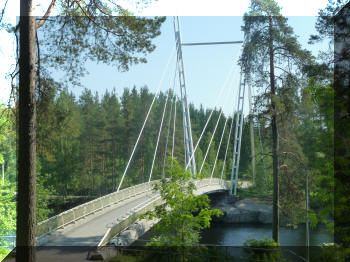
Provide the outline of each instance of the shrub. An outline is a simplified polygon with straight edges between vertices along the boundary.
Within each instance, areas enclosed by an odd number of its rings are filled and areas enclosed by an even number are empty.
[[[281,250],[278,243],[271,239],[266,238],[262,240],[252,239],[250,239],[244,242],[244,247],[245,252],[249,253],[250,257],[249,255],[251,261],[258,261],[256,260],[265,261],[280,261],[281,257]]]

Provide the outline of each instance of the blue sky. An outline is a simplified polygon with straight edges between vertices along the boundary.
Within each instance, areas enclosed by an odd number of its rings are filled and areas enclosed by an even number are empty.
[[[215,103],[225,79],[231,67],[237,63],[241,45],[237,44],[233,45],[193,46],[184,46],[183,51],[188,100],[193,103],[198,107],[201,103],[206,108],[211,108],[215,106]],[[89,75],[82,79],[82,84],[86,87],[102,94],[106,89],[110,90],[114,88],[119,96],[125,87],[133,88],[134,84],[137,88],[147,85],[151,91],[156,91],[162,73],[175,42],[173,26],[173,17],[167,17],[166,21],[161,28],[162,33],[154,42],[157,47],[155,51],[148,55],[148,63],[132,66],[128,72],[118,72],[116,68],[110,67],[102,64],[88,63]],[[185,42],[228,41],[243,40],[243,34],[241,30],[242,17],[238,16],[213,16],[209,17],[193,16],[180,17],[182,41]],[[307,16],[302,17],[289,17],[289,22],[293,27],[300,40],[304,47],[310,50],[316,55],[321,48],[323,49],[327,48],[326,43],[319,45],[307,45],[308,37],[315,32],[314,25],[317,17]],[[239,68],[235,66],[235,72],[231,87],[227,87],[223,92],[224,95],[219,100],[219,104],[225,103],[227,95],[229,100],[224,108],[224,112],[227,114],[232,111],[232,105],[234,101],[232,88],[237,89],[239,80]],[[161,89],[163,92],[168,88],[170,80],[174,75],[175,63],[175,57],[170,65]],[[75,88],[71,90],[77,95],[81,92],[82,88]],[[245,111],[247,111],[248,105],[247,100],[245,103]],[[179,95],[179,89],[177,85],[177,91]]]
[[[236,1],[226,0],[218,0],[214,3],[208,0],[181,0],[175,1],[159,0],[152,2],[151,6],[135,13],[141,15],[187,15],[180,18],[182,38],[183,42],[214,41],[221,41],[240,40],[244,37],[240,30],[242,19],[242,14],[248,9],[249,0]],[[236,63],[240,49],[240,45],[221,45],[219,46],[196,46],[183,48],[184,62],[188,95],[188,100],[198,106],[202,103],[205,108],[213,108],[220,89],[231,66]],[[154,42],[157,47],[155,51],[148,55],[148,63],[132,66],[128,72],[121,73],[115,68],[101,64],[87,63],[87,69],[91,73],[82,79],[82,84],[86,87],[102,94],[107,89],[115,89],[120,96],[124,87],[139,87],[147,85],[152,92],[157,88],[161,75],[174,44],[173,17],[170,16],[161,28],[162,33]],[[318,9],[326,7],[327,0],[310,0],[306,2],[302,0],[277,0],[282,9],[282,14],[289,17],[290,22],[304,47],[311,50],[317,55],[318,50],[327,48],[325,43],[321,45],[307,46],[307,40],[310,34],[315,33],[315,22]],[[1,43],[0,56],[0,74],[4,76],[14,65],[14,38],[1,32],[0,39],[7,39]],[[9,94],[9,80],[1,76],[0,81],[0,102],[6,102]],[[5,15],[8,21],[14,23],[18,9],[18,1],[9,1],[8,9]],[[223,98],[219,100],[219,104],[224,103],[224,99],[228,100],[223,110],[226,114],[232,111],[233,97],[229,90],[223,92]],[[175,61],[173,59],[160,90],[165,91],[174,72]],[[37,15],[43,15],[50,0],[37,0],[37,6],[36,11]],[[236,90],[238,86],[239,70],[237,67],[231,84]],[[79,96],[82,89],[74,87],[73,92]],[[133,1],[124,1],[132,8]],[[2,8],[4,0],[0,0]],[[248,106],[246,101],[245,108]],[[299,8],[302,4],[303,8]]]

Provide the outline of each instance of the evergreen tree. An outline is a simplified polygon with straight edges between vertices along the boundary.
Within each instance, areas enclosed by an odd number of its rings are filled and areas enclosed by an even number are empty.
[[[279,180],[280,158],[279,156],[280,150],[279,146],[281,138],[278,128],[278,121],[283,115],[281,112],[282,103],[280,102],[279,89],[283,89],[287,80],[299,83],[298,75],[304,65],[309,63],[310,57],[309,52],[302,50],[293,32],[293,30],[287,23],[287,19],[280,14],[280,8],[274,0],[252,0],[249,8],[249,12],[244,15],[244,23],[243,30],[245,34],[245,43],[243,53],[241,59],[241,63],[247,80],[258,86],[268,86],[269,92],[261,94],[258,98],[260,100],[258,104],[260,112],[263,116],[268,116],[271,122],[272,136],[273,179],[273,238],[277,243],[279,239],[279,204],[280,184]]]

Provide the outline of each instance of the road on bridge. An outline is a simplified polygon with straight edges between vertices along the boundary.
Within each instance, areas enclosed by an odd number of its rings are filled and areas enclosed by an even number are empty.
[[[46,262],[71,261],[78,262],[87,261],[87,257],[88,251],[93,251],[96,247],[106,232],[110,224],[123,217],[135,207],[139,205],[146,205],[157,197],[157,193],[150,191],[146,192],[105,208],[100,211],[96,212],[76,221],[40,239],[37,249],[37,262]],[[209,185],[204,187],[198,188],[195,192],[196,195],[223,190],[217,185]],[[5,259],[6,262],[13,262],[16,260],[14,259]]]
[[[155,196],[155,194],[151,192],[146,192],[130,199],[121,202],[116,205],[112,205],[102,210],[77,221],[76,222],[66,226],[62,229],[59,229],[47,237],[42,245],[45,246],[97,246],[100,241],[108,229],[107,226],[116,221],[116,219],[120,218],[135,207],[141,203],[151,201],[151,198]]]

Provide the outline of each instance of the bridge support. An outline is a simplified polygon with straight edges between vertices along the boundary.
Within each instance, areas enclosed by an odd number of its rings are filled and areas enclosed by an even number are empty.
[[[180,88],[181,99],[182,105],[183,123],[184,135],[185,159],[185,166],[189,165],[188,166],[191,170],[194,176],[196,177],[196,166],[194,153],[192,136],[190,116],[187,98],[185,80],[184,68],[182,52],[182,48],[180,31],[179,18],[174,16],[174,27],[176,44],[177,52],[177,60],[179,76]]]
[[[238,175],[239,169],[240,154],[241,144],[242,133],[243,121],[244,116],[243,115],[244,96],[245,94],[245,81],[242,76],[242,72],[241,71],[240,77],[237,108],[236,115],[236,119],[235,134],[234,139],[233,156],[231,178],[231,182],[229,194],[232,195],[234,174],[235,175],[234,190],[233,195],[236,196],[237,194]]]

